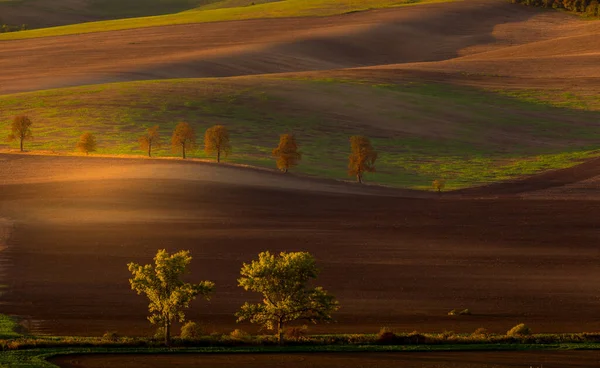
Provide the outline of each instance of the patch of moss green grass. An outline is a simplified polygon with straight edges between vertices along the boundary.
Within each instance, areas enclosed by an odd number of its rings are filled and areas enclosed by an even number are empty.
[[[12,317],[0,314],[0,339],[12,339],[17,338],[23,336],[18,332],[20,329],[20,327],[16,320]]]
[[[285,0],[285,1],[261,3],[250,6],[229,7],[216,9],[207,9],[199,8],[173,14],[85,23],[2,34],[0,40],[10,40],[89,33],[181,24],[201,23],[210,22],[268,18],[327,16],[339,15],[347,13],[375,9],[415,5],[428,3],[447,2],[456,0]]]
[[[280,133],[295,133],[304,158],[294,172],[326,178],[346,179],[350,135],[368,135],[379,154],[376,173],[366,175],[367,182],[405,188],[430,189],[433,179],[446,178],[448,190],[513,179],[549,170],[569,167],[600,154],[597,148],[600,133],[593,123],[600,120],[600,112],[561,107],[495,92],[445,84],[417,83],[380,84],[368,81],[329,79],[323,80],[262,78],[190,79],[120,83],[60,89],[0,96],[0,133],[7,136],[12,116],[26,113],[33,121],[34,140],[26,142],[26,149],[72,152],[82,132],[94,132],[98,141],[98,154],[143,155],[137,144],[138,138],[148,127],[158,124],[165,145],[154,152],[157,157],[178,156],[169,149],[170,136],[176,124],[184,120],[195,127],[200,147],[205,129],[215,124],[224,124],[230,129],[233,151],[225,161],[276,169],[270,152],[277,144]],[[209,158],[199,149],[189,153],[190,157]],[[0,146],[17,148],[1,141]]]

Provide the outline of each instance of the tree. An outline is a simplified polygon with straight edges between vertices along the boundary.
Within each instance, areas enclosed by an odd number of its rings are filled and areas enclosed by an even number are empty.
[[[277,167],[284,172],[287,173],[290,168],[296,166],[301,158],[302,154],[298,150],[298,146],[295,139],[294,135],[290,134],[281,134],[280,139],[279,146],[272,151],[272,155],[277,158]]]
[[[180,122],[176,127],[173,133],[172,138],[172,148],[174,152],[182,151],[182,158],[186,159],[186,150],[195,148],[196,144],[196,137],[194,129],[189,125],[191,124],[184,122]]]
[[[444,179],[437,179],[432,182],[432,184],[433,188],[439,193],[441,193],[444,188],[445,188],[446,182]]]
[[[31,129],[32,124],[33,124],[29,117],[24,115],[17,115],[13,120],[11,127],[11,132],[8,137],[8,140],[12,142],[12,141],[19,140],[20,146],[20,151],[23,152],[24,150],[24,141],[32,139],[33,137]]]
[[[227,155],[231,152],[231,148],[228,129],[224,126],[220,125],[216,125],[206,130],[204,141],[205,149],[205,154],[211,154],[215,152],[217,153],[217,162],[220,163],[221,154],[223,153]]]
[[[378,154],[374,150],[368,138],[363,136],[353,136],[350,138],[351,146],[351,153],[349,157],[349,176],[356,176],[358,182],[363,183],[363,176],[365,172],[375,172],[375,161],[377,160]]]
[[[156,125],[147,129],[147,133],[139,138],[140,148],[143,150],[148,152],[148,157],[152,157],[152,148],[155,147],[159,148],[162,144],[161,139],[159,132],[159,127],[160,126]]]
[[[176,317],[180,323],[185,320],[184,308],[188,308],[190,303],[200,294],[208,300],[214,289],[214,283],[209,281],[203,281],[197,284],[187,283],[180,279],[185,272],[192,259],[188,251],[180,251],[171,255],[164,249],[158,251],[154,258],[155,266],[150,264],[143,266],[133,263],[127,265],[134,278],[129,279],[132,290],[136,291],[138,295],[145,294],[149,300],[149,321],[164,328],[164,340],[166,345],[170,344],[171,328],[172,322]]]
[[[79,142],[77,144],[77,149],[82,152],[86,153],[86,155],[90,153],[91,152],[95,152],[97,148],[97,143],[95,138],[94,135],[88,132],[89,133],[84,133],[80,138]]]
[[[261,325],[270,330],[277,328],[279,342],[283,343],[284,328],[287,323],[299,320],[305,320],[315,323],[322,321],[327,322],[332,320],[331,313],[339,309],[339,303],[321,287],[309,287],[308,282],[318,276],[318,270],[314,259],[309,253],[303,252],[280,253],[279,257],[268,252],[261,252],[258,259],[249,264],[244,264],[241,270],[241,276],[238,280],[239,286],[246,290],[261,293],[263,297],[263,302],[259,304],[245,303],[237,314],[237,322],[248,321]]]

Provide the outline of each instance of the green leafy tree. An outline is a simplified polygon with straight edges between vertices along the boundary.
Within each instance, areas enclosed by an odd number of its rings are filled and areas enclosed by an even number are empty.
[[[295,138],[293,134],[282,134],[280,137],[280,141],[277,148],[273,149],[272,155],[277,158],[277,167],[283,172],[287,173],[290,168],[296,166],[301,158],[302,154],[298,150],[298,145]]]
[[[365,172],[375,172],[375,161],[377,160],[378,154],[373,148],[368,138],[363,136],[353,136],[350,138],[351,146],[351,153],[349,157],[349,170],[348,172],[350,176],[355,176],[360,184],[363,182],[363,177]]]
[[[155,265],[147,265],[143,266],[133,263],[128,263],[128,268],[134,277],[130,279],[131,288],[140,295],[145,294],[149,300],[149,310],[150,314],[148,318],[151,323],[164,328],[164,340],[166,345],[170,345],[171,327],[174,318],[182,322],[186,319],[182,309],[188,308],[190,303],[199,295],[209,298],[214,289],[214,283],[209,281],[203,281],[197,284],[187,283],[181,279],[192,259],[188,251],[180,251],[171,255],[164,249],[158,251],[154,259]]]
[[[147,129],[147,133],[139,138],[140,148],[148,153],[148,157],[152,157],[152,150],[154,147],[158,148],[162,145],[161,138],[159,132],[159,127],[160,126],[156,125]]]
[[[309,321],[313,323],[332,321],[331,313],[339,309],[339,303],[321,287],[310,287],[309,282],[317,277],[318,273],[315,260],[308,252],[283,252],[278,256],[267,252],[259,253],[259,259],[243,265],[238,283],[247,291],[261,293],[263,297],[263,302],[259,304],[245,303],[237,314],[238,322],[247,321],[261,325],[270,330],[277,329],[279,343],[283,342],[285,325],[291,322],[301,320]]]
[[[206,130],[205,134],[204,143],[205,154],[211,154],[216,152],[217,156],[217,162],[220,163],[221,155],[223,153],[227,156],[231,151],[231,147],[228,129],[222,125],[216,125]]]
[[[171,142],[172,144],[172,148],[174,152],[182,152],[182,158],[185,159],[187,150],[192,149],[196,147],[196,136],[194,130],[189,123],[181,122],[176,127],[173,133]]]
[[[20,151],[23,152],[24,150],[24,141],[32,139],[33,137],[31,129],[32,124],[33,124],[29,117],[22,115],[17,115],[13,120],[11,124],[11,132],[8,137],[8,140],[12,142],[13,141],[18,140],[20,144]]]
[[[82,152],[86,153],[87,156],[90,152],[95,152],[97,149],[97,143],[94,135],[90,133],[84,133],[80,138],[79,142],[77,144],[77,149]]]

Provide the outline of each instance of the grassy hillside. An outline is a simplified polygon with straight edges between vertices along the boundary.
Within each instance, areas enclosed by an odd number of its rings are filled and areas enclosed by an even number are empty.
[[[592,124],[600,118],[600,112],[561,108],[533,100],[526,94],[509,95],[508,91],[490,92],[441,84],[378,84],[361,81],[245,78],[228,80],[176,80],[126,83],[53,90],[0,97],[0,132],[7,135],[10,119],[17,114],[27,114],[33,118],[35,140],[26,145],[31,149],[73,151],[78,137],[85,131],[95,132],[99,141],[99,153],[122,154],[144,154],[137,148],[137,137],[149,126],[159,123],[164,140],[168,142],[173,127],[180,121],[188,121],[196,127],[200,142],[205,129],[216,123],[227,125],[231,130],[233,153],[227,161],[275,168],[269,151],[277,145],[279,133],[295,132],[305,157],[296,171],[331,178],[345,178],[350,135],[361,134],[369,136],[380,153],[377,172],[366,179],[395,186],[426,189],[434,178],[445,177],[452,189],[513,178],[545,170],[570,166],[582,159],[599,154],[595,150],[600,133]],[[168,146],[156,153],[161,156],[172,155]],[[205,157],[200,150],[191,156]]]
[[[314,0],[287,0],[275,2],[254,1],[255,5],[236,7],[228,7],[216,9],[203,9],[203,7],[175,14],[85,23],[65,26],[10,33],[0,35],[0,40],[8,40],[54,36],[98,32],[180,24],[266,18],[298,17],[315,16],[328,16],[372,9],[451,1],[451,0]],[[238,2],[227,0],[221,6],[233,5],[237,3],[244,4],[246,1]],[[220,6],[216,2],[213,6]],[[107,3],[103,3],[105,7]],[[114,6],[118,6],[116,2]]]

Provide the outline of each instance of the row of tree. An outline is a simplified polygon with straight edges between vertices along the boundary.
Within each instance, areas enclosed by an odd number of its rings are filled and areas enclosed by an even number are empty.
[[[350,141],[351,152],[349,156],[348,173],[362,183],[365,173],[376,171],[375,165],[378,155],[368,138],[363,136],[351,136]],[[272,154],[276,159],[277,168],[286,173],[297,165],[302,158],[302,153],[294,135],[290,134],[281,134],[278,146],[272,150]],[[216,155],[216,159],[220,164],[222,155],[229,155],[232,149],[229,131],[224,125],[216,125],[207,129],[204,136],[204,152],[209,155]],[[180,153],[185,160],[186,154],[197,147],[197,140],[195,130],[189,123],[181,122],[175,128],[171,137],[171,147],[173,152]],[[11,132],[8,137],[9,141],[19,141],[20,151],[24,151],[24,142],[33,138],[32,129],[33,122],[28,116],[20,115],[14,118],[11,125]],[[158,124],[148,129],[146,133],[139,138],[140,149],[147,153],[151,158],[154,149],[162,147],[163,143]],[[97,151],[97,142],[95,136],[88,132],[82,135],[76,146],[78,150],[87,154]]]
[[[600,2],[597,0],[510,0],[514,3],[524,4],[530,6],[544,7],[546,8],[563,9],[574,12],[580,13],[584,13],[590,16],[600,16]]]
[[[260,293],[263,299],[261,303],[245,303],[236,314],[238,322],[248,321],[259,325],[269,330],[277,331],[279,342],[283,343],[285,326],[292,322],[302,320],[315,323],[332,321],[332,312],[339,310],[339,304],[334,297],[326,292],[323,288],[310,286],[309,282],[317,277],[319,272],[314,257],[306,252],[283,252],[277,255],[262,251],[257,259],[248,264],[244,264],[237,284],[245,290]],[[149,300],[149,322],[163,328],[165,345],[170,345],[172,323],[176,320],[183,323],[185,319],[184,311],[197,296],[209,299],[215,291],[215,284],[209,280],[196,283],[183,282],[182,276],[187,273],[187,269],[192,259],[188,251],[180,251],[171,255],[165,250],[159,250],[154,259],[154,263],[142,266],[131,262],[127,266],[132,275],[130,280],[131,288],[140,295],[145,294]]]

